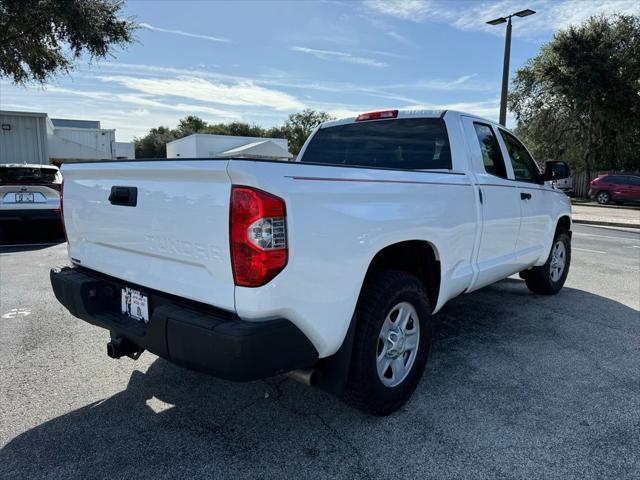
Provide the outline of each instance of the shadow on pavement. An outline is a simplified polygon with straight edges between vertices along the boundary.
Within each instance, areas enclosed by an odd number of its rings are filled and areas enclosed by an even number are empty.
[[[20,247],[19,251],[41,248],[44,243],[49,245],[64,242],[65,240],[61,222],[57,221],[23,222],[0,221],[0,252],[7,252],[7,249],[16,248]]]
[[[242,478],[336,478],[452,478],[541,478],[630,477],[638,473],[640,444],[639,312],[617,302],[569,287],[553,298],[530,295],[520,280],[511,279],[454,300],[438,316],[436,340],[428,371],[410,403],[389,418],[375,418],[360,414],[330,396],[280,377],[246,384],[230,383],[182,369],[158,358],[145,373],[134,371],[125,390],[37,426],[11,440],[0,453],[3,478],[75,478],[98,477],[125,478],[191,477]]]

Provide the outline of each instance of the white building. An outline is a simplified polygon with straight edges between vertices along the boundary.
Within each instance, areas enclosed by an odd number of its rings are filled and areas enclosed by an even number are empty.
[[[167,158],[253,158],[285,161],[293,157],[288,150],[288,141],[285,139],[233,136],[206,134],[192,134],[192,135],[167,143]]]
[[[49,164],[47,135],[49,119],[45,113],[35,113],[0,111],[0,163],[18,163]]]
[[[115,151],[116,159],[118,160],[131,159],[135,159],[135,144],[132,142],[115,142]]]
[[[50,119],[46,113],[0,111],[0,163],[14,163],[59,164],[67,162],[109,159],[135,158],[133,143],[115,142],[115,129],[102,129],[99,121],[60,119]]]

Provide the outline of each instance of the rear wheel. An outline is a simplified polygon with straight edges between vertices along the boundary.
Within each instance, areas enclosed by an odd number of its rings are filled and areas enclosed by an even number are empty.
[[[611,200],[611,196],[609,192],[605,191],[601,191],[596,195],[596,199],[599,204],[603,204],[604,205],[608,204]]]
[[[560,231],[556,235],[548,258],[544,265],[530,269],[521,273],[521,277],[525,280],[527,286],[533,293],[550,295],[558,293],[565,283],[569,270],[571,258],[571,244],[569,234],[565,231]]]
[[[403,405],[414,391],[422,375],[428,357],[431,340],[431,310],[423,284],[413,275],[401,271],[382,270],[372,274],[366,283],[358,305],[356,318],[357,324],[350,372],[344,400],[357,408],[376,415],[388,415]]]

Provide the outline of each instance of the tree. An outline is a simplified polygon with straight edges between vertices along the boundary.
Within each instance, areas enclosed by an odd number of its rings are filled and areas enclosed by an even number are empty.
[[[540,158],[562,159],[570,162],[575,169],[585,171],[590,177],[595,169],[640,170],[640,56],[640,16],[617,15],[611,17],[593,16],[583,24],[558,32],[549,43],[543,46],[539,54],[516,73],[509,102],[517,121],[517,130]]]
[[[152,128],[147,135],[141,138],[135,138],[134,141],[136,158],[166,158],[166,144],[176,139],[175,132],[167,127],[161,126],[156,128]]]
[[[265,137],[265,130],[260,126],[253,124],[249,124],[242,122],[232,122],[227,124],[221,123],[211,125],[206,128],[206,133],[217,134],[221,135],[242,136]]]
[[[134,21],[117,17],[123,6],[123,0],[0,0],[0,77],[7,77],[17,84],[24,84],[31,81],[43,83],[54,74],[68,71],[73,68],[73,62],[86,52],[92,59],[105,57],[111,53],[115,45],[123,46],[133,41],[133,33],[136,27]]]
[[[290,114],[288,118],[280,129],[272,129],[271,136],[283,135],[289,142],[289,150],[292,154],[297,155],[308,137],[312,132],[314,128],[321,123],[332,119],[333,117],[327,113],[308,109],[298,113]]]
[[[196,116],[190,115],[179,121],[178,126],[174,133],[177,138],[181,138],[195,133],[201,133],[205,131],[208,127],[207,122]]]

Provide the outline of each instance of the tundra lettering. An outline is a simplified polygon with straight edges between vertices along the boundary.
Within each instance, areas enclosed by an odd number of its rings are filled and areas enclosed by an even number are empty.
[[[203,243],[148,234],[145,234],[146,246],[151,251],[164,255],[168,255],[172,254],[178,257],[189,258],[197,260],[209,260],[219,258],[220,254],[219,249],[212,245],[208,245]]]

